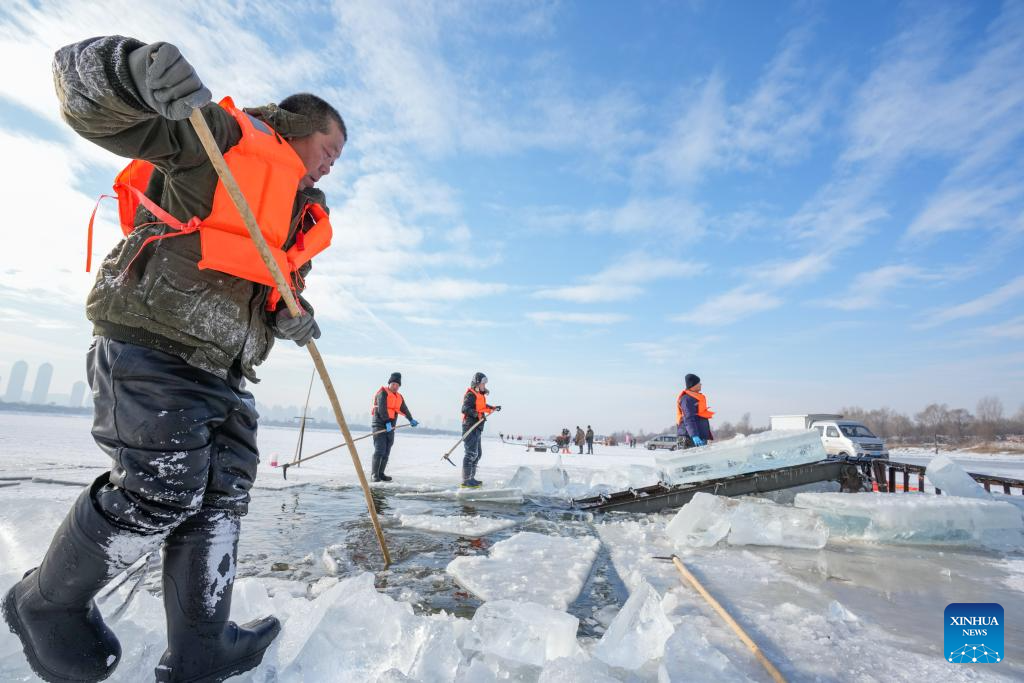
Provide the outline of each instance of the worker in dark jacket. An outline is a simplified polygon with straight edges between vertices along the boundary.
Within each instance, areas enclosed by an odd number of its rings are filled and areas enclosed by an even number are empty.
[[[494,412],[501,410],[501,406],[492,406],[487,403],[486,398],[489,393],[487,386],[488,378],[481,372],[476,372],[469,386],[465,393],[462,408],[462,426],[464,437],[464,457],[462,471],[462,488],[479,488],[483,483],[475,478],[476,470],[482,454],[481,442],[484,425],[487,416]]]
[[[372,408],[372,431],[376,433],[373,437],[374,449],[372,467],[372,482],[392,482],[392,477],[386,475],[385,470],[395,438],[394,428],[396,419],[399,414],[405,415],[411,426],[415,427],[419,424],[412,416],[399,390],[402,380],[400,373],[395,372],[390,375],[387,385],[380,388],[374,396]]]
[[[594,432],[591,426],[588,425],[585,435],[587,447],[587,454],[593,454]]]
[[[141,557],[162,547],[167,646],[156,669],[156,681],[221,680],[256,667],[281,627],[272,615],[240,626],[229,620],[240,522],[247,509],[258,462],[255,399],[245,386],[278,337],[303,345],[320,334],[309,304],[300,298],[304,314],[292,317],[260,279],[265,270],[237,212],[225,203],[226,191],[187,117],[198,107],[232,170],[262,172],[271,180],[249,199],[264,231],[275,234],[274,249],[290,255],[297,242],[317,251],[312,235],[324,236],[325,197],[314,185],[340,155],[347,137],[343,120],[330,104],[310,94],[291,96],[274,105],[242,112],[228,100],[217,106],[191,65],[173,45],[113,36],[93,38],[59,49],[52,65],[62,116],[77,134],[113,153],[134,160],[126,170],[144,171],[148,179],[138,191],[138,175],[126,178],[118,190],[122,228],[128,235],[105,257],[85,308],[96,335],[87,357],[87,372],[95,403],[92,435],[114,464],[81,495],[57,531],[41,563],[5,594],[2,615],[21,642],[32,669],[46,681],[97,681],[108,677],[119,663],[122,648],[92,599],[109,580]],[[310,263],[289,274],[298,294]],[[237,274],[250,266],[253,280]]]
[[[714,438],[710,428],[710,420],[715,414],[708,409],[706,397],[701,393],[702,386],[700,378],[693,374],[686,374],[685,379],[685,389],[677,396],[677,433],[684,441],[684,448],[703,446]]]
[[[586,441],[585,437],[585,433],[580,426],[577,426],[575,435],[574,440],[579,449],[579,454],[583,454],[583,449]]]

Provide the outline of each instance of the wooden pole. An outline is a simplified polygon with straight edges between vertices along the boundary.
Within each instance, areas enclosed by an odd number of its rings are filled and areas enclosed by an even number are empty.
[[[464,441],[467,436],[479,426],[486,419],[482,416],[476,423],[465,432],[462,436],[442,457],[443,460],[447,460],[454,465],[449,458],[450,454]]]
[[[310,382],[307,392],[307,397],[305,402],[301,419],[300,431],[297,445],[292,464],[298,464],[302,459],[302,450],[304,438],[304,432],[307,419],[309,401],[311,396],[311,391],[316,374],[314,370],[311,374]]]
[[[284,302],[293,318],[305,314],[299,306],[283,273],[274,259],[249,205],[226,163],[200,110],[195,108],[189,118],[220,179],[244,221],[252,240],[269,271]],[[322,357],[312,338],[306,345],[329,399],[337,422],[346,443],[363,492],[373,526],[384,560],[385,569],[392,564],[369,487],[342,410],[339,399]]]
[[[693,587],[730,627],[755,656],[776,683],[786,683],[785,679],[775,666],[768,660],[758,646],[732,617],[685,566],[678,556],[673,556],[672,561],[683,578],[687,582]]]
[[[282,471],[286,479],[287,468],[310,460],[348,445],[346,443],[342,443],[311,455],[302,458],[298,461],[282,465]],[[353,439],[353,443],[365,439],[386,432],[386,429],[370,433]],[[392,429],[395,430],[411,426],[409,423],[402,425],[398,425]]]

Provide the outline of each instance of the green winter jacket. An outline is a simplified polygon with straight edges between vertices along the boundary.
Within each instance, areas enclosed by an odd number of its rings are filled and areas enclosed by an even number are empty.
[[[196,233],[155,241],[142,248],[146,238],[174,231],[140,207],[135,220],[136,229],[104,258],[85,309],[96,334],[176,354],[192,365],[225,378],[233,366],[251,381],[257,381],[253,369],[267,358],[274,341],[272,314],[264,311],[270,288],[216,271],[197,269],[201,251]],[[80,136],[122,157],[151,161],[157,169],[145,193],[171,215],[182,221],[210,214],[218,177],[188,120],[175,121],[162,118],[144,103],[129,72],[128,55],[144,43],[118,35],[90,39],[59,49],[53,63],[54,80],[63,118]],[[201,110],[221,150],[226,152],[240,140],[240,128],[229,114],[212,102]],[[274,111],[273,126],[286,138],[289,116],[297,127],[310,127],[304,118],[269,108],[249,111],[255,116]],[[291,235],[298,229],[298,216],[309,201],[325,205],[323,192],[313,189],[297,192]],[[310,267],[308,263],[299,273],[304,278]],[[303,307],[312,314],[312,308],[300,298]]]

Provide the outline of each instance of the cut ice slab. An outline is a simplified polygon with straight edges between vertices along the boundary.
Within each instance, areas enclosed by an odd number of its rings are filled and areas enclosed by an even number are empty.
[[[512,661],[534,666],[543,666],[545,662],[564,657],[571,657],[581,652],[576,636],[579,623],[577,618],[564,612],[534,603],[497,600],[485,604],[478,608],[463,639],[463,648],[497,656]]]
[[[819,549],[825,546],[829,537],[829,528],[819,515],[809,510],[780,505],[766,501],[744,500],[734,511],[731,518],[731,528],[728,538],[729,545],[754,545],[812,549]]]
[[[396,497],[411,498],[422,498],[440,500],[447,500],[518,504],[523,502],[523,491],[518,488],[460,488],[429,491],[396,493]]]
[[[730,545],[757,545],[817,549],[825,547],[829,534],[829,528],[818,515],[811,511],[777,504],[767,500],[754,498],[732,499],[699,491],[673,518],[666,527],[666,533],[677,548],[713,546],[727,536]]]
[[[750,436],[739,435],[727,441],[715,442],[700,448],[666,452],[655,456],[656,464],[664,471],[665,479],[669,484],[680,484],[822,461],[827,457],[818,434],[816,430],[799,430],[795,431],[772,431]]]
[[[648,583],[643,582],[631,595],[593,650],[593,655],[610,666],[631,670],[639,669],[650,660],[661,658],[665,650],[665,644],[672,635],[674,628],[662,609],[660,596]]]
[[[796,496],[795,506],[818,512],[830,528],[831,537],[892,543],[914,543],[940,545],[965,545],[1010,550],[1024,548],[1024,522],[1017,507],[1006,502],[941,495],[866,493],[801,493]]]
[[[530,532],[521,532],[494,545],[489,556],[456,557],[447,567],[447,572],[462,586],[485,601],[506,599],[521,602],[532,602],[563,610],[578,597],[594,563],[600,542],[594,537],[579,538],[552,536]]]
[[[432,532],[452,534],[470,538],[478,538],[513,526],[517,523],[512,520],[497,519],[471,515],[461,516],[457,515],[442,517],[429,514],[412,514],[402,513],[397,516],[403,526]]]

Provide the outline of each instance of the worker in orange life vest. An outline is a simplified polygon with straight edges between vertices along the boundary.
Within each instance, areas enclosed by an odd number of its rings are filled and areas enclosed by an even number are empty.
[[[462,408],[464,441],[464,457],[462,471],[462,488],[479,488],[483,483],[475,478],[476,470],[482,454],[481,442],[484,425],[487,416],[494,412],[501,410],[501,406],[492,406],[487,403],[486,398],[489,393],[487,386],[488,378],[481,372],[476,372],[465,394]],[[484,421],[477,425],[477,421]]]
[[[246,514],[258,463],[256,399],[246,387],[278,338],[302,345],[320,335],[310,305],[301,296],[311,257],[331,242],[325,195],[316,185],[338,159],[348,138],[343,119],[329,103],[309,93],[294,94],[273,105],[243,111],[227,98],[217,105],[192,66],[174,45],[113,35],[90,38],[61,48],[53,58],[53,75],[63,119],[78,135],[112,153],[132,160],[115,183],[124,238],[104,258],[85,306],[95,334],[87,356],[87,374],[94,398],[93,439],[112,458],[111,468],[82,492],[55,534],[39,567],[26,574],[3,598],[3,616],[19,640],[34,671],[46,681],[98,681],[110,676],[121,660],[122,648],[93,598],[112,578],[148,553],[159,552],[163,560],[163,601],[167,624],[167,646],[154,673],[157,681],[220,680],[255,668],[281,628],[273,615],[241,625],[229,620],[241,518]],[[292,318],[267,283],[268,272],[188,118],[197,107],[248,200],[272,251],[299,297],[304,314]]]
[[[413,418],[399,390],[402,380],[401,373],[393,372],[389,377],[387,385],[380,388],[375,395],[372,404],[372,431],[376,433],[373,438],[374,448],[372,467],[372,482],[389,482],[393,478],[384,474],[395,437],[394,429],[396,419],[399,414],[405,415],[412,427],[418,426],[418,421]]]
[[[710,420],[714,414],[708,407],[706,398],[701,392],[702,387],[700,378],[693,374],[686,374],[685,379],[685,389],[677,396],[677,433],[685,442],[685,448],[704,445],[714,439],[710,426]]]

